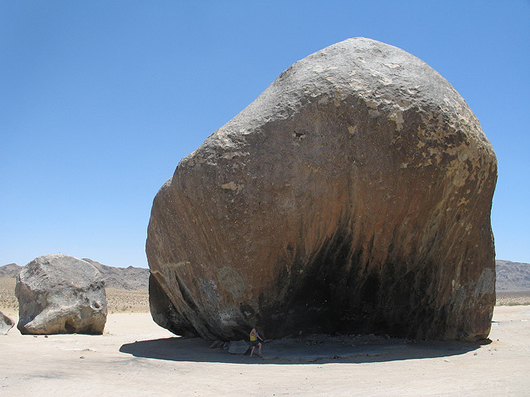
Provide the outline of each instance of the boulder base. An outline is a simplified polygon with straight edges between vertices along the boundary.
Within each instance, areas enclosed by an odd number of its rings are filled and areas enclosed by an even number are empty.
[[[37,258],[24,267],[17,278],[15,293],[19,302],[19,321],[17,326],[22,334],[54,334],[69,333],[102,334],[105,326],[107,313],[107,303],[103,280],[98,270],[90,264],[82,260],[66,255],[46,255]]]
[[[153,203],[146,249],[151,271],[150,304],[154,321],[178,334],[199,336],[209,339],[236,340],[247,336],[252,327],[259,327],[266,338],[313,333],[380,333],[412,338],[476,340],[488,337],[495,298],[495,266],[490,214],[497,174],[496,157],[473,112],[449,83],[421,60],[395,47],[359,37],[330,46],[292,65],[248,107],[207,139],[197,150],[181,161],[171,179],[160,190]]]
[[[236,341],[231,341],[229,345],[228,352],[231,354],[239,355],[243,355],[247,353],[247,352],[250,348],[249,343],[244,340],[240,340]]]

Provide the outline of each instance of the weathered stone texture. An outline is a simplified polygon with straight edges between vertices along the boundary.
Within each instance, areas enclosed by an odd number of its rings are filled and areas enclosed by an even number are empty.
[[[246,336],[251,328],[258,325],[268,339],[301,332],[380,332],[413,338],[476,340],[488,336],[494,301],[495,265],[490,213],[497,173],[495,155],[474,114],[453,87],[427,64],[400,49],[368,39],[356,38],[335,44],[301,60],[282,73],[265,92],[227,124],[210,136],[198,149],[180,162],[172,178],[162,187],[154,200],[146,248],[151,272],[150,295],[153,320],[176,333],[228,340]]]
[[[244,340],[239,340],[237,341],[231,341],[228,348],[228,352],[231,354],[243,355],[247,353],[250,349],[250,346],[248,342]]]
[[[14,325],[14,321],[9,317],[0,311],[0,334],[2,334],[6,335],[11,329]]]
[[[24,267],[17,278],[15,293],[19,302],[19,321],[17,326],[22,334],[54,334],[69,333],[102,334],[105,326],[107,313],[107,303],[103,280],[99,272],[93,265],[71,256],[59,254],[55,255],[45,255],[37,258]]]

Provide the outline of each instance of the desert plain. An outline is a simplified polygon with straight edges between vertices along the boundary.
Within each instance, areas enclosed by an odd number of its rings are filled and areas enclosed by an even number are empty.
[[[145,396],[149,395],[170,396],[481,396],[489,395],[516,396],[530,395],[530,298],[528,293],[499,293],[488,343],[478,344],[427,341],[419,342],[375,336],[310,337],[268,342],[263,345],[263,359],[231,354],[221,348],[210,348],[211,343],[198,339],[180,338],[155,324],[149,313],[147,291],[107,290],[109,313],[103,336],[94,336],[77,334],[67,335],[32,336],[22,335],[15,327],[6,335],[0,335],[0,396]],[[17,304],[13,293],[14,279],[0,279],[0,310],[17,322]]]

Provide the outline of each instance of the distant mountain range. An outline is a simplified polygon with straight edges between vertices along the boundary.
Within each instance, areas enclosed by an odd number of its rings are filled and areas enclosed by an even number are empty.
[[[12,263],[4,266],[0,267],[0,277],[3,277],[12,278],[16,277],[22,268],[22,267],[14,263]]]
[[[530,291],[530,264],[524,263],[513,262],[502,260],[496,260],[496,268],[497,278],[496,287],[497,291],[509,291],[513,292],[524,291]]]
[[[128,290],[148,290],[149,269],[132,267],[122,268],[107,266],[87,258],[82,259],[94,265],[101,273],[106,283],[106,288],[114,288]],[[530,264],[514,262],[503,260],[496,260],[497,281],[496,286],[497,291],[530,291]],[[0,277],[16,277],[23,267],[13,263],[0,267]]]
[[[122,268],[107,266],[87,258],[83,258],[83,260],[90,263],[98,269],[105,281],[106,288],[112,288],[128,290],[148,290],[149,268],[138,268],[130,266],[126,268]],[[13,263],[0,267],[0,277],[9,277],[14,278],[18,275],[22,268],[23,267]]]

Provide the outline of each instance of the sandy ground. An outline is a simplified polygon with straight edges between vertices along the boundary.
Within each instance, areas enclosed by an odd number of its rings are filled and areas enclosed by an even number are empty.
[[[482,345],[432,342],[415,343],[381,338],[368,338],[296,342],[286,345],[267,343],[263,347],[264,359],[252,358],[247,355],[232,355],[221,349],[210,349],[209,344],[198,339],[182,339],[159,327],[151,319],[149,313],[114,313],[109,315],[104,336],[74,335],[22,336],[15,327],[6,335],[0,335],[0,396],[144,396],[148,395],[173,396],[401,396],[482,396],[486,395],[519,396],[530,395],[530,306],[496,306],[490,337],[491,343]]]

